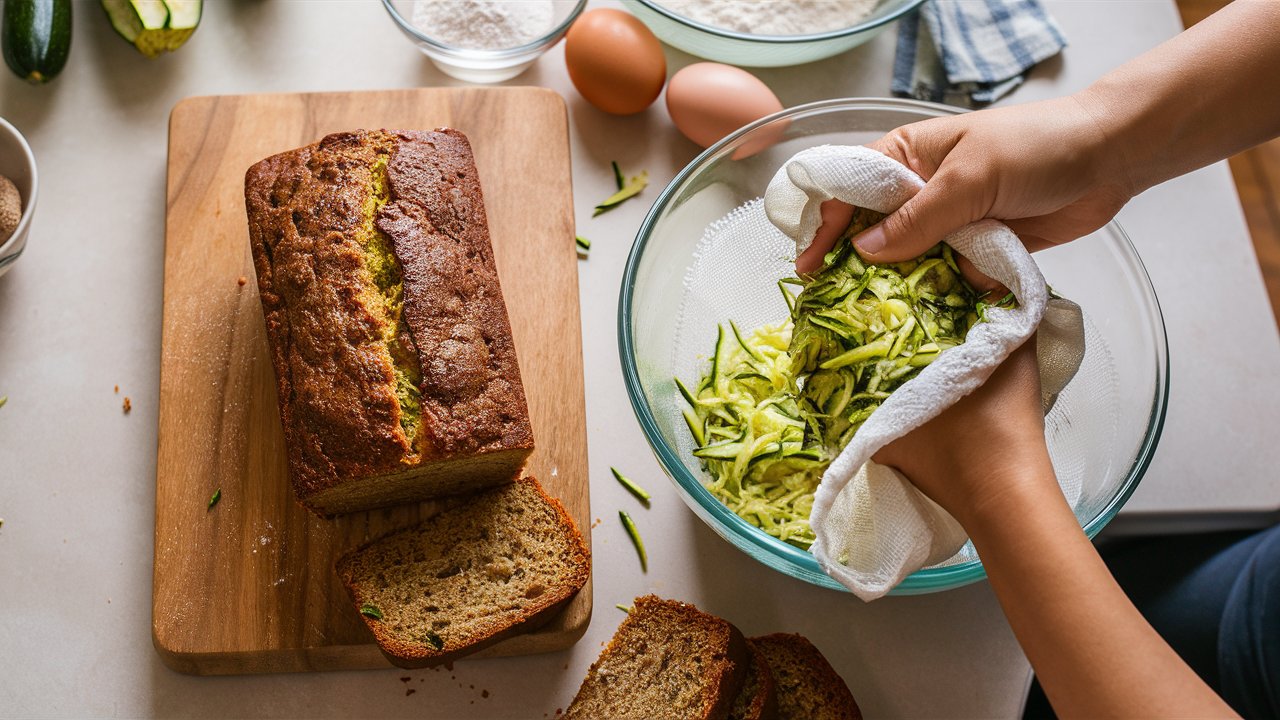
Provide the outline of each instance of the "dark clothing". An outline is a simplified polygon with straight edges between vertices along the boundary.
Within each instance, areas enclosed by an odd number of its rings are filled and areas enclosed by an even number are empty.
[[[1100,551],[1116,579],[1151,625],[1218,694],[1245,718],[1280,718],[1280,525],[1257,533],[1220,533],[1116,540],[1100,545]],[[1024,717],[1039,718],[1055,716],[1037,682],[1032,685]]]

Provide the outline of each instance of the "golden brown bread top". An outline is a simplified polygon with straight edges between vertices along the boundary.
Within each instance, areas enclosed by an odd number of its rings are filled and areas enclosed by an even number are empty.
[[[510,448],[532,447],[532,433],[509,325],[490,244],[480,185],[468,141],[460,132],[448,129],[430,132],[357,131],[330,135],[315,144],[273,156],[250,167],[245,179],[251,243],[276,377],[291,478],[301,499],[354,478],[399,473],[431,458],[463,456]],[[396,395],[397,369],[415,378],[421,370],[421,423],[414,439],[402,424],[402,404]],[[367,245],[374,224],[395,254],[389,270],[375,278]],[[383,178],[375,170],[381,157],[385,165],[386,203],[374,199]]]
[[[392,240],[404,277],[404,315],[417,348],[422,371],[424,416],[432,447],[441,454],[471,453],[483,449],[518,446],[513,441],[532,438],[506,307],[501,293],[486,222],[484,203],[468,139],[459,131],[449,130],[403,133],[392,154],[386,170],[391,198],[377,216],[377,227]]]

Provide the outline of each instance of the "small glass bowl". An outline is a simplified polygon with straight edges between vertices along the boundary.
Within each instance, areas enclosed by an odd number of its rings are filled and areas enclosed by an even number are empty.
[[[786,311],[774,282],[794,271],[790,260],[773,251],[745,245],[734,253],[735,269],[717,259],[698,277],[726,279],[690,303],[687,273],[707,258],[701,239],[707,226],[748,201],[761,196],[779,166],[800,150],[823,144],[864,144],[903,124],[961,112],[943,105],[896,99],[841,99],[812,103],[785,110],[746,126],[713,145],[682,170],[660,194],[642,224],[626,264],[620,292],[618,324],[620,359],[631,404],[649,443],[683,500],[703,522],[732,545],[769,567],[818,586],[844,589],[822,571],[812,553],[770,536],[738,516],[703,487],[705,472],[694,456],[673,376],[694,381],[714,343],[717,324],[735,318],[744,328],[784,319]],[[1082,305],[1086,316],[1086,357],[1079,371],[1046,418],[1046,437],[1058,477],[1084,479],[1075,512],[1082,528],[1092,538],[1112,519],[1132,494],[1152,459],[1163,426],[1169,390],[1169,362],[1165,328],[1155,292],[1133,244],[1114,221],[1092,235],[1036,255],[1037,262],[1056,291]],[[985,578],[985,570],[969,545],[948,562],[916,571],[891,592],[896,595],[927,593],[959,587]],[[747,322],[743,311],[759,315]]]
[[[22,211],[18,224],[10,237],[0,243],[0,276],[4,275],[22,253],[26,245],[37,199],[38,187],[38,176],[34,156],[28,142],[17,129],[4,119],[0,117],[0,174],[10,179],[18,190],[22,203]]]
[[[659,39],[690,54],[707,59],[746,67],[774,67],[804,64],[843,53],[870,40],[888,27],[891,23],[920,5],[925,0],[882,0],[863,21],[849,28],[803,35],[756,35],[707,25],[684,16],[654,0],[623,0],[623,4],[653,31]]]
[[[501,82],[517,76],[526,70],[546,51],[561,39],[586,5],[587,0],[552,0],[553,12],[552,30],[542,37],[523,45],[500,49],[474,49],[455,46],[428,36],[423,30],[412,23],[414,0],[382,0],[383,5],[400,31],[445,74],[463,81],[484,84]]]

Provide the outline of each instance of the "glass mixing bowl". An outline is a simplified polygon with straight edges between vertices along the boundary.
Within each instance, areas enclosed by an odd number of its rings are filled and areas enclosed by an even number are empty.
[[[382,0],[383,5],[394,23],[403,34],[445,74],[464,81],[475,83],[497,83],[518,76],[561,39],[586,5],[587,0],[552,0],[553,19],[548,33],[526,44],[503,49],[484,49],[463,47],[449,43],[432,36],[429,30],[412,23],[414,0]]]
[[[792,273],[791,259],[783,249],[754,247],[710,248],[703,243],[706,226],[748,201],[761,196],[777,168],[798,151],[821,144],[864,144],[903,124],[961,112],[942,105],[895,99],[845,99],[818,102],[786,110],[745,127],[703,152],[664,189],[645,219],[627,262],[620,292],[619,339],[624,378],[634,410],[654,453],[688,506],[719,535],[766,566],[820,586],[842,588],[822,571],[811,553],[766,534],[732,512],[703,487],[704,471],[691,453],[693,445],[681,414],[683,403],[672,378],[678,376],[691,384],[705,371],[718,324],[733,319],[744,329],[784,319],[787,313],[775,281]],[[1129,499],[1152,458],[1163,424],[1168,394],[1168,361],[1165,328],[1154,290],[1137,253],[1120,226],[1114,222],[1089,236],[1035,255],[1044,275],[1057,292],[1080,303],[1086,313],[1086,355],[1081,369],[1046,418],[1046,436],[1059,479],[1079,489],[1074,508],[1083,529],[1091,537],[1100,531]],[[983,579],[985,572],[970,545],[948,561],[911,574],[892,594],[915,594],[954,588]],[[771,138],[777,142],[752,156],[734,158],[742,146],[765,144]]]
[[[870,40],[888,27],[892,22],[920,5],[924,0],[882,0],[863,21],[852,27],[812,34],[774,36],[749,34],[704,24],[681,15],[665,6],[658,0],[623,0],[623,4],[644,23],[663,41],[690,54],[711,60],[748,67],[770,67],[798,65],[829,57],[849,50]]]

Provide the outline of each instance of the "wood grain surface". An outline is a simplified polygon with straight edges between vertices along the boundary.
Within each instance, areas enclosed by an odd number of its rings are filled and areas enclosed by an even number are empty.
[[[348,515],[332,521],[317,519],[297,504],[288,485],[273,375],[248,241],[243,189],[245,170],[258,159],[316,141],[327,133],[360,128],[423,129],[451,126],[469,135],[483,187],[493,245],[516,344],[537,445],[527,470],[561,499],[589,541],[588,484],[580,325],[566,107],[553,91],[533,88],[432,89],[375,92],[198,97],[178,102],[170,120],[153,598],[153,642],[168,666],[186,673],[219,674],[389,667],[332,571],[334,560],[346,548],[434,513],[435,503]],[[475,657],[536,653],[566,648],[584,633],[592,609],[590,583],[552,624],[487,649]],[[209,498],[220,489],[220,503],[208,509]]]

